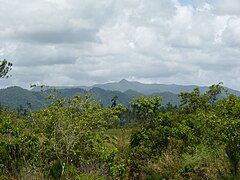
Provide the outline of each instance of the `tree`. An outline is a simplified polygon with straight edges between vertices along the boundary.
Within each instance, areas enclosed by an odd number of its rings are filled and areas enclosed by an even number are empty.
[[[183,92],[179,95],[181,99],[181,105],[180,105],[187,113],[191,113],[196,112],[197,109],[206,109],[207,107],[208,99],[206,95],[204,93],[202,96],[199,88],[196,88],[192,91],[194,92]]]
[[[117,103],[118,96],[114,96],[111,100],[112,104],[111,107],[116,107]]]
[[[162,97],[158,96],[154,97],[155,98],[149,97],[139,96],[139,97],[133,100],[130,104],[133,109],[137,119],[139,122],[143,122],[150,121],[154,118],[157,117],[161,109],[161,105]]]
[[[218,99],[219,100],[220,99],[222,94],[225,93],[226,96],[228,94],[227,90],[223,87],[221,82],[216,85],[214,85],[210,86],[208,91],[207,91],[203,94],[201,93],[199,88],[196,88],[192,91],[194,92],[184,92],[180,93],[179,97],[181,98],[181,104],[180,106],[188,113],[193,113],[200,109],[205,111],[210,110],[214,107]]]
[[[10,70],[11,70],[12,65],[13,64],[9,62],[5,59],[3,60],[1,60],[0,63],[0,78],[6,78],[10,77],[7,75]]]
[[[224,84],[221,82],[220,81],[217,85],[213,84],[215,85],[210,86],[208,92],[207,90],[206,94],[208,98],[209,104],[210,102],[211,107],[215,107],[214,106],[216,103],[218,99],[219,101],[219,96],[224,92],[227,96],[228,92],[227,89],[225,89],[222,85]]]

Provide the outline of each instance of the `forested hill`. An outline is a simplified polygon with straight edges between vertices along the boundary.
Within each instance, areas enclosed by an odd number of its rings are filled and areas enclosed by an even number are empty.
[[[193,89],[198,87],[198,86],[190,85],[189,86],[170,84],[145,84],[135,81],[128,81],[125,79],[122,80],[118,82],[117,82],[102,84],[98,84],[94,85],[94,87],[98,87],[107,90],[117,90],[123,92],[128,90],[129,89],[133,89],[131,90],[137,91],[143,94],[150,95],[153,93],[168,92],[175,93],[173,94],[178,94],[181,92],[191,92]],[[205,91],[209,88],[207,87],[199,87],[202,90],[200,91]]]
[[[46,99],[46,95],[40,92],[32,92],[22,88],[15,86],[14,87],[10,87],[5,89],[0,89],[0,101],[1,105],[6,105],[10,107],[11,108],[17,108],[23,105],[24,109],[27,105],[29,102],[34,110],[44,107],[44,104],[46,104],[50,102]]]
[[[2,105],[6,105],[12,108],[17,108],[21,106],[26,109],[28,103],[30,103],[33,110],[36,110],[42,108],[51,102],[46,97],[50,94],[50,90],[40,91],[31,91],[15,86],[4,89],[0,89],[0,102]],[[90,94],[92,98],[96,100],[101,104],[106,107],[111,106],[112,102],[111,101],[114,96],[117,96],[117,103],[122,104],[127,107],[129,106],[129,102],[135,98],[143,94],[133,90],[128,89],[128,90],[124,92],[108,90],[105,90],[98,87],[94,87],[88,90],[80,88],[74,88],[58,89],[57,92],[54,92],[58,97],[63,98],[69,98],[75,95],[85,96],[86,94]],[[154,96],[158,95],[163,97],[162,105],[165,105],[169,102],[174,105],[179,105],[180,101],[179,96],[170,92],[154,93],[150,96]]]
[[[69,87],[65,86],[59,87],[55,87],[57,90],[57,96],[61,98],[69,98],[75,95],[85,96],[83,95],[87,94],[91,94],[92,98],[93,98],[106,107],[111,106],[112,102],[111,101],[113,97],[117,96],[117,103],[122,104],[127,107],[129,106],[129,103],[132,99],[142,95],[145,96],[163,96],[162,104],[163,106],[170,102],[173,105],[180,105],[180,98],[177,96],[182,92],[192,92],[194,88],[199,88],[202,93],[206,92],[208,89],[207,85],[202,87],[191,85],[192,86],[177,85],[173,84],[169,85],[163,84],[144,84],[139,82],[133,81],[128,81],[124,79],[119,82],[110,83],[102,84],[98,84],[91,86]],[[0,102],[1,104],[10,106],[12,108],[16,108],[20,106],[26,107],[26,104],[29,103],[32,105],[32,109],[36,110],[45,106],[51,102],[45,98],[50,94],[49,89],[54,88],[50,86],[45,86],[42,92],[40,87],[34,87],[31,91],[24,89],[15,86],[4,89],[0,89]],[[233,94],[239,96],[240,92],[232,89],[226,88],[230,94]]]
[[[208,86],[185,85],[167,84],[146,84],[135,81],[129,81],[125,79],[120,80],[122,81],[102,84],[96,84],[92,86],[79,86],[78,88],[83,88],[81,89],[89,90],[95,87],[97,87],[106,90],[115,91],[119,91],[123,93],[124,93],[129,90],[134,91],[138,94],[150,95],[154,93],[158,93],[169,92],[175,94],[179,94],[182,92],[192,92],[195,88],[199,88],[202,93],[206,92],[208,90]],[[225,87],[229,92],[230,94],[234,94],[235,95],[240,96],[240,92],[236,90],[235,90]],[[57,89],[66,89],[77,88],[77,87],[61,86],[56,86]],[[42,89],[38,86],[34,88],[33,87],[32,91],[39,91]],[[54,87],[52,86],[46,86],[45,89],[48,89]]]
[[[192,92],[195,88],[199,88],[202,93],[206,92],[208,90],[208,86],[185,85],[167,84],[146,84],[135,81],[129,81],[125,79],[120,80],[122,81],[117,82],[102,84],[97,84],[92,86],[94,87],[98,87],[107,90],[117,90],[123,92],[124,92],[130,89],[146,95],[150,95],[154,93],[157,93],[170,92],[174,94],[179,94],[182,92]],[[230,94],[234,94],[235,95],[240,96],[240,91],[235,90],[225,87],[229,92]]]

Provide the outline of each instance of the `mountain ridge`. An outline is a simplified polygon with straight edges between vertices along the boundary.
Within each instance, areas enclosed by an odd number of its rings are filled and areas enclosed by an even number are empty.
[[[125,79],[123,79],[118,82],[112,82],[100,84],[96,84],[91,86],[47,86],[45,87],[50,88],[54,87],[58,89],[80,88],[87,90],[89,90],[95,87],[98,87],[105,90],[118,91],[124,92],[128,90],[132,90],[146,95],[150,95],[153,93],[166,92],[170,92],[176,94],[178,94],[182,92],[192,92],[195,88],[199,88],[202,93],[206,92],[208,90],[208,86],[188,85],[167,84],[159,84],[157,83],[147,84],[136,81],[129,81]],[[240,95],[240,91],[225,87],[231,94]],[[32,91],[37,91],[36,88],[40,88],[37,86],[32,89]]]
[[[51,101],[47,99],[46,96],[52,92],[48,90],[44,91],[30,91],[17,86],[4,89],[0,89],[0,101],[2,105],[6,105],[13,109],[15,109],[20,107],[27,108],[27,103],[30,103],[33,110],[37,110],[43,108],[51,103]],[[80,88],[76,88],[60,89],[56,91],[58,92],[53,92],[57,97],[62,98],[70,98],[73,96],[79,95],[83,97],[87,94],[91,94],[91,98],[95,99],[99,103],[106,107],[110,107],[112,103],[111,99],[117,95],[117,104],[122,104],[126,107],[129,107],[129,102],[138,97],[139,96],[143,96],[145,95],[135,91],[129,90],[124,93],[119,91],[104,90],[98,87],[94,87],[88,91]],[[151,95],[154,96],[159,95],[163,97],[162,104],[164,107],[169,102],[174,105],[179,105],[180,101],[178,96],[172,93],[168,92],[168,96],[165,96],[166,92],[164,93],[160,93]]]
[[[46,99],[47,93],[51,93],[49,89],[56,88],[58,93],[57,92],[57,96],[61,98],[70,98],[76,95],[84,96],[88,93],[90,93],[94,99],[104,106],[107,107],[111,106],[111,101],[114,96],[118,96],[117,102],[127,107],[129,106],[129,102],[138,97],[139,96],[163,96],[162,104],[163,106],[170,102],[171,104],[176,105],[180,105],[180,97],[177,95],[181,92],[192,92],[194,88],[199,88],[202,93],[208,90],[207,86],[186,85],[164,84],[145,84],[135,81],[129,81],[125,79],[120,80],[122,81],[102,84],[96,84],[92,86],[44,86],[43,90],[40,86],[33,87],[30,91],[16,86],[3,89],[0,89],[0,103],[8,106],[12,108],[16,108],[21,105],[26,107],[26,103],[31,103],[33,110],[36,110],[44,107],[44,104],[49,105],[50,101]],[[240,92],[229,88],[227,88],[231,94],[234,94],[240,96]]]

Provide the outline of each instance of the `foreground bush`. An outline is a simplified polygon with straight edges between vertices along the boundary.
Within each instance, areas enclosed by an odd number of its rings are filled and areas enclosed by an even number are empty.
[[[105,133],[106,129],[118,118],[119,109],[109,108],[104,108],[94,101],[90,101],[87,97],[84,101],[81,97],[74,97],[67,102],[63,99],[57,99],[47,108],[31,114],[27,116],[18,116],[12,112],[7,112],[1,115],[0,126],[0,153],[1,157],[0,164],[1,173],[9,176],[18,177],[21,171],[27,166],[30,171],[39,171],[44,178],[52,178],[56,179],[65,178],[72,178],[80,174],[91,174],[99,176],[107,176],[111,174],[109,164],[113,163],[115,155],[117,152],[116,141]]]

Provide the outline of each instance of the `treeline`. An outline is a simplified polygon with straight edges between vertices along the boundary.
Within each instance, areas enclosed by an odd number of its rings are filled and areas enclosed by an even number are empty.
[[[148,97],[140,96],[132,101],[129,110],[117,103],[117,97],[113,98],[111,107],[105,108],[98,103],[89,96],[82,97],[76,96],[70,99],[58,98],[54,95],[48,96],[53,101],[47,108],[32,112],[30,107],[26,110],[12,111],[1,106],[0,115],[0,179],[131,179],[239,179],[240,143],[240,97],[228,93],[220,84],[210,86],[208,91],[202,94],[197,87],[193,92],[180,94],[181,106],[176,108],[170,104],[166,107],[161,107],[161,97]]]

